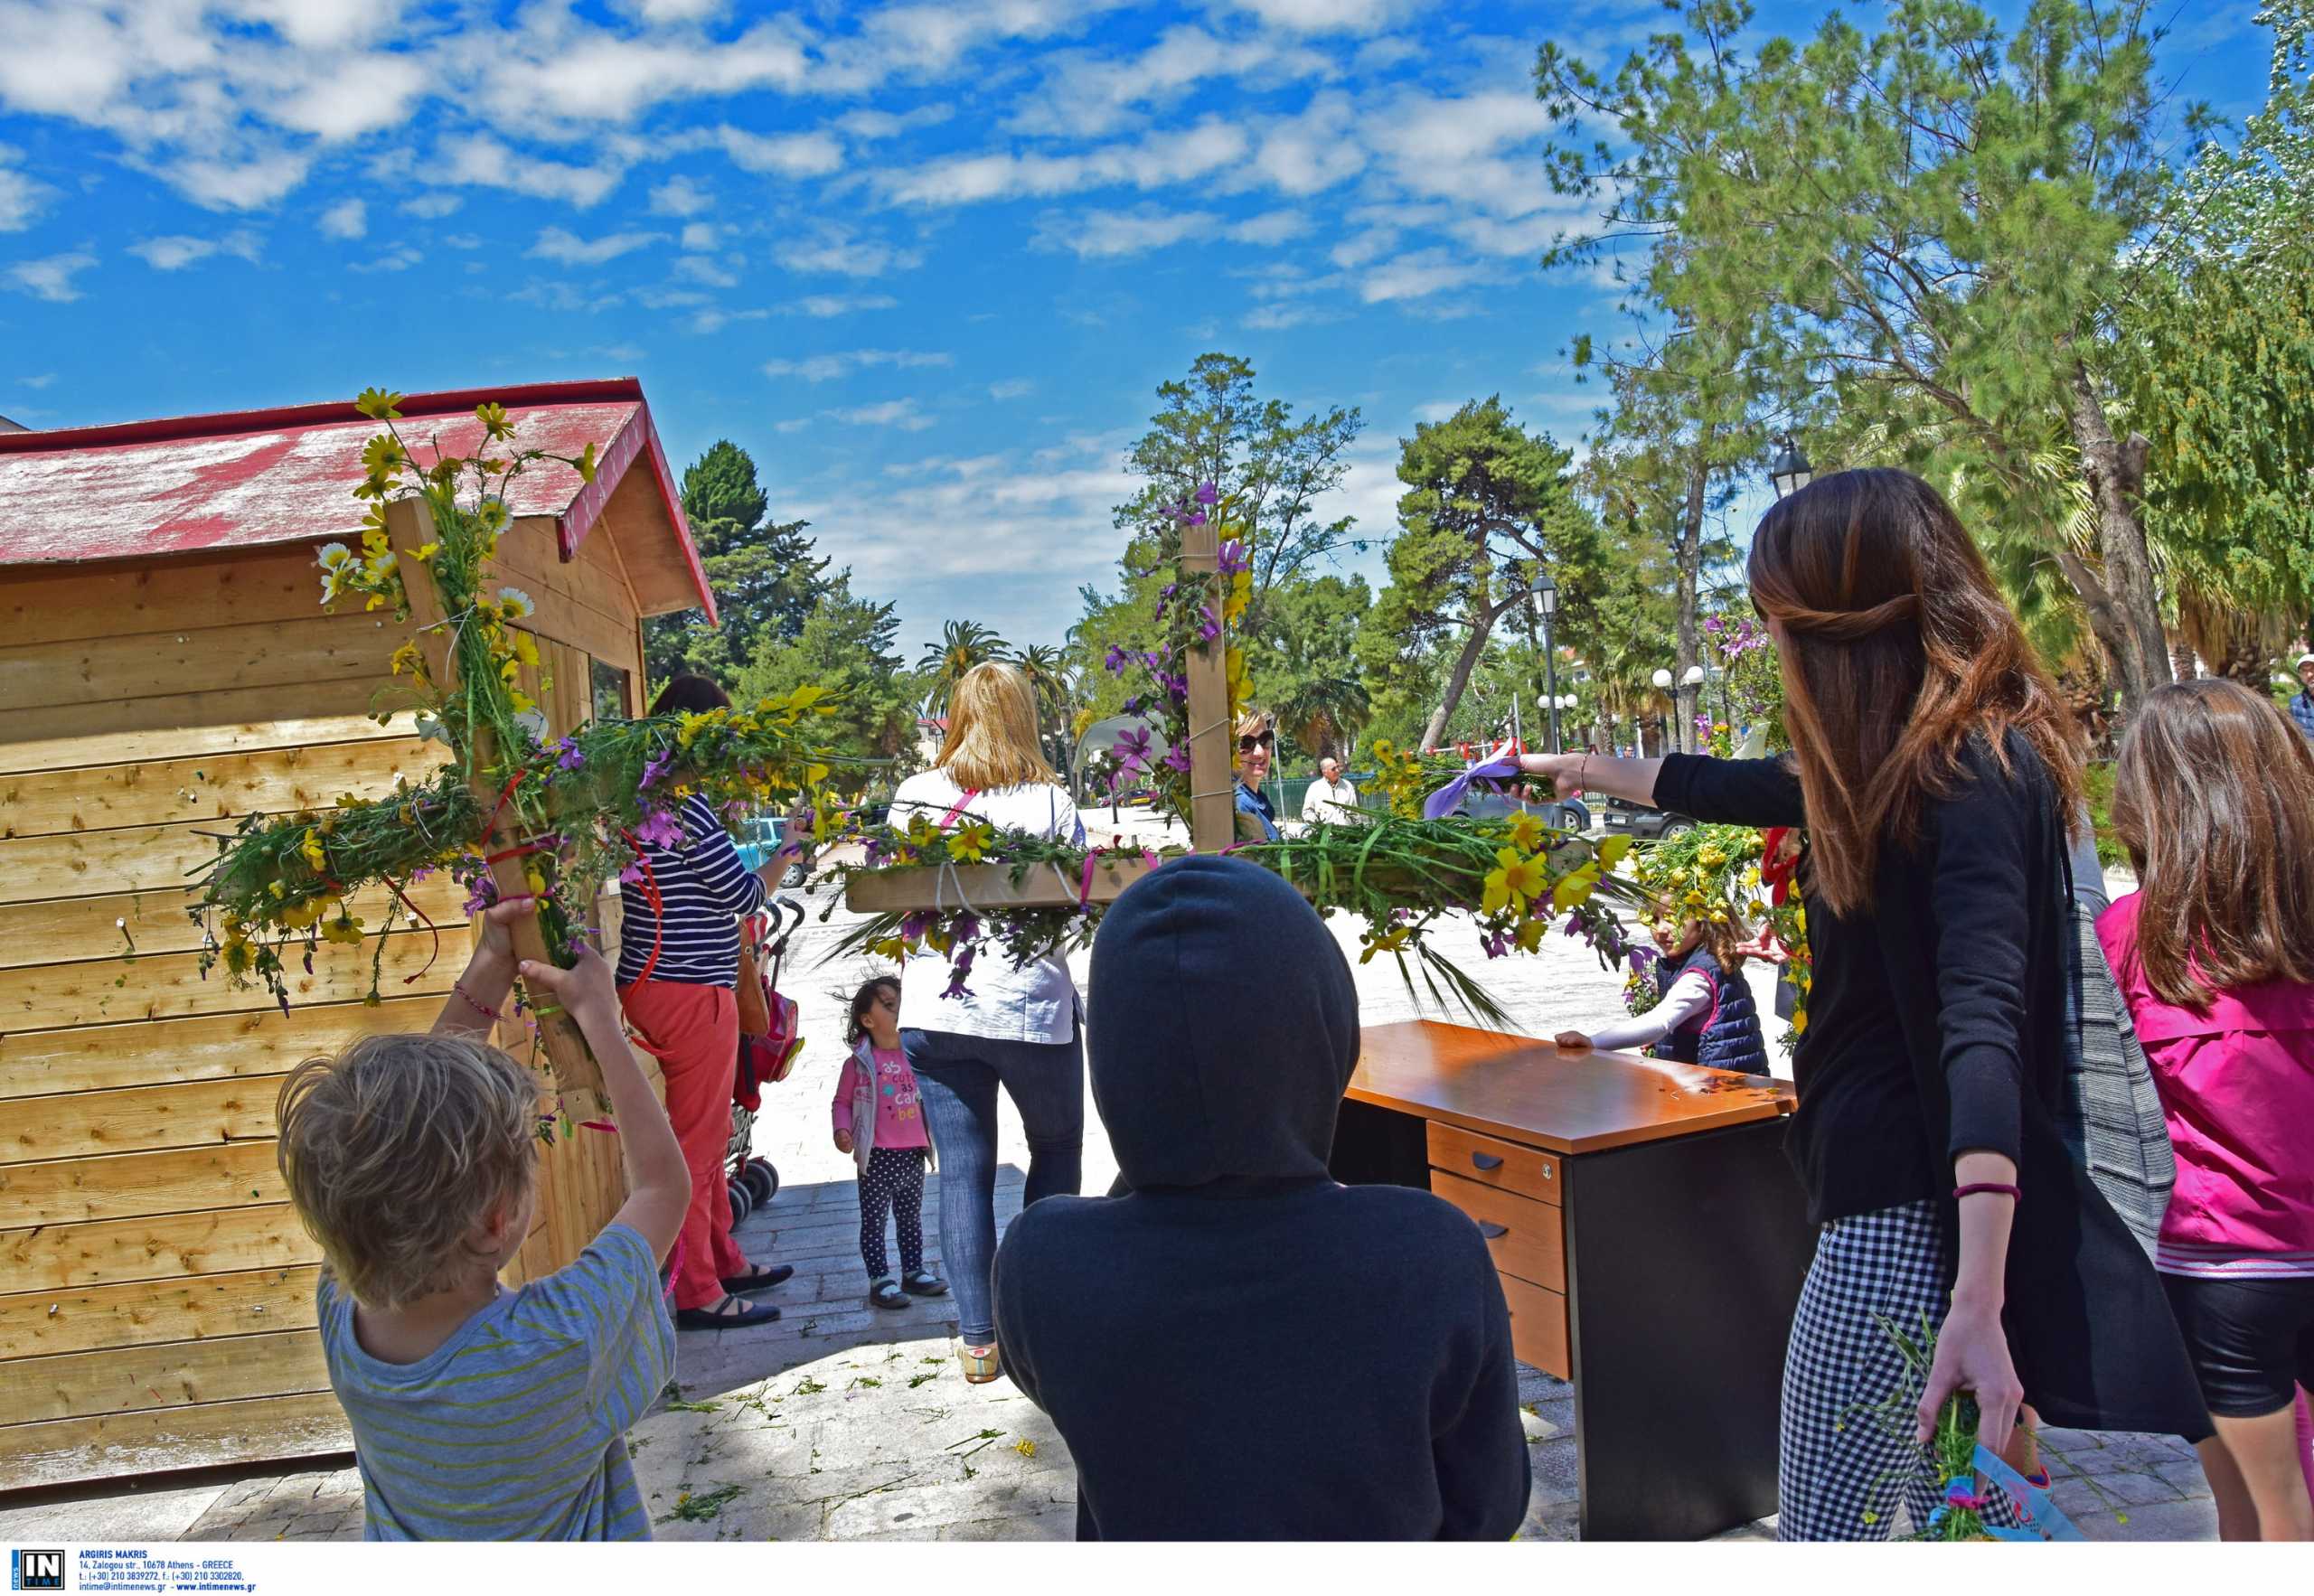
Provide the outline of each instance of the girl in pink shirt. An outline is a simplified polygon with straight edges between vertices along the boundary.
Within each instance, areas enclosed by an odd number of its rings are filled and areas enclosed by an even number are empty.
[[[2314,1481],[2293,1410],[2314,1384],[2314,752],[2273,704],[2225,680],[2207,679],[2163,687],[2147,698],[2121,753],[2111,817],[2142,883],[2101,915],[2097,930],[2153,1072],[2177,1157],[2177,1180],[2158,1240],[2157,1261],[2193,1357],[2217,1435],[2199,1448],[2226,1540],[2314,1540]]]
[[[853,1050],[839,1078],[832,1106],[836,1149],[853,1154],[859,1172],[861,1255],[870,1281],[869,1300],[878,1308],[903,1309],[916,1297],[945,1294],[948,1285],[925,1269],[921,1216],[925,1169],[932,1152],[917,1082],[900,1045],[898,1019],[901,986],[896,977],[881,976],[866,981],[851,1000],[847,1038]],[[903,1275],[889,1273],[884,1225],[889,1211],[898,1232]]]

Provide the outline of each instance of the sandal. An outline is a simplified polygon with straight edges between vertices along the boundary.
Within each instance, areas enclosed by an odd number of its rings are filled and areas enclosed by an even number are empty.
[[[904,1278],[902,1283],[906,1291],[914,1296],[933,1297],[945,1294],[949,1289],[946,1282],[926,1270],[918,1269]]]
[[[893,1277],[886,1276],[872,1283],[868,1300],[871,1305],[880,1309],[897,1310],[908,1307],[911,1300]]]
[[[782,1264],[774,1266],[753,1266],[746,1275],[721,1278],[720,1283],[727,1292],[740,1295],[768,1290],[783,1283],[795,1274],[794,1265]]]
[[[965,1346],[961,1348],[959,1358],[965,1381],[970,1384],[984,1384],[992,1382],[1002,1375],[997,1347],[993,1342],[981,1347]]]
[[[722,1329],[771,1322],[781,1318],[781,1310],[774,1305],[748,1303],[737,1296],[728,1294],[710,1308],[677,1309],[673,1317],[679,1329]]]

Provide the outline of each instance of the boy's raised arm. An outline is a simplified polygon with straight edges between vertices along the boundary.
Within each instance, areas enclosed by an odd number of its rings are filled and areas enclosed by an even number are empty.
[[[610,1223],[626,1225],[642,1235],[662,1263],[675,1241],[691,1198],[691,1180],[684,1158],[662,1104],[651,1090],[626,1036],[610,967],[590,948],[581,947],[571,970],[526,962],[519,969],[532,990],[551,993],[578,1026],[598,1063],[625,1154],[630,1195]]]

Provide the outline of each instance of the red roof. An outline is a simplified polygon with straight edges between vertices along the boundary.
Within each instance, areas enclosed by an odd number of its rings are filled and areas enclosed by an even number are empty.
[[[50,431],[0,434],[0,567],[139,558],[354,537],[364,515],[352,491],[365,476],[362,450],[379,425],[342,402]],[[626,473],[640,463],[647,468],[710,624],[715,606],[639,381],[630,378],[482,389],[409,396],[401,402],[399,430],[423,459],[437,445],[454,455],[475,453],[483,438],[475,407],[489,399],[503,404],[515,426],[514,446],[576,456],[593,442],[600,463],[592,484],[559,462],[540,463],[513,479],[508,506],[516,516],[552,516],[565,560],[591,530]]]

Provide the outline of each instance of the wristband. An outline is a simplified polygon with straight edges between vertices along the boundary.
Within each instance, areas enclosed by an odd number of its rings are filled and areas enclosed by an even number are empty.
[[[2021,1191],[2018,1186],[2001,1183],[1973,1183],[1958,1187],[1953,1193],[1955,1200],[1979,1194],[1997,1194],[2008,1196],[2012,1201],[2021,1201]]]
[[[482,1002],[465,988],[462,981],[454,981],[453,992],[473,1009],[485,1017],[496,1021],[503,1018],[500,1011]]]

